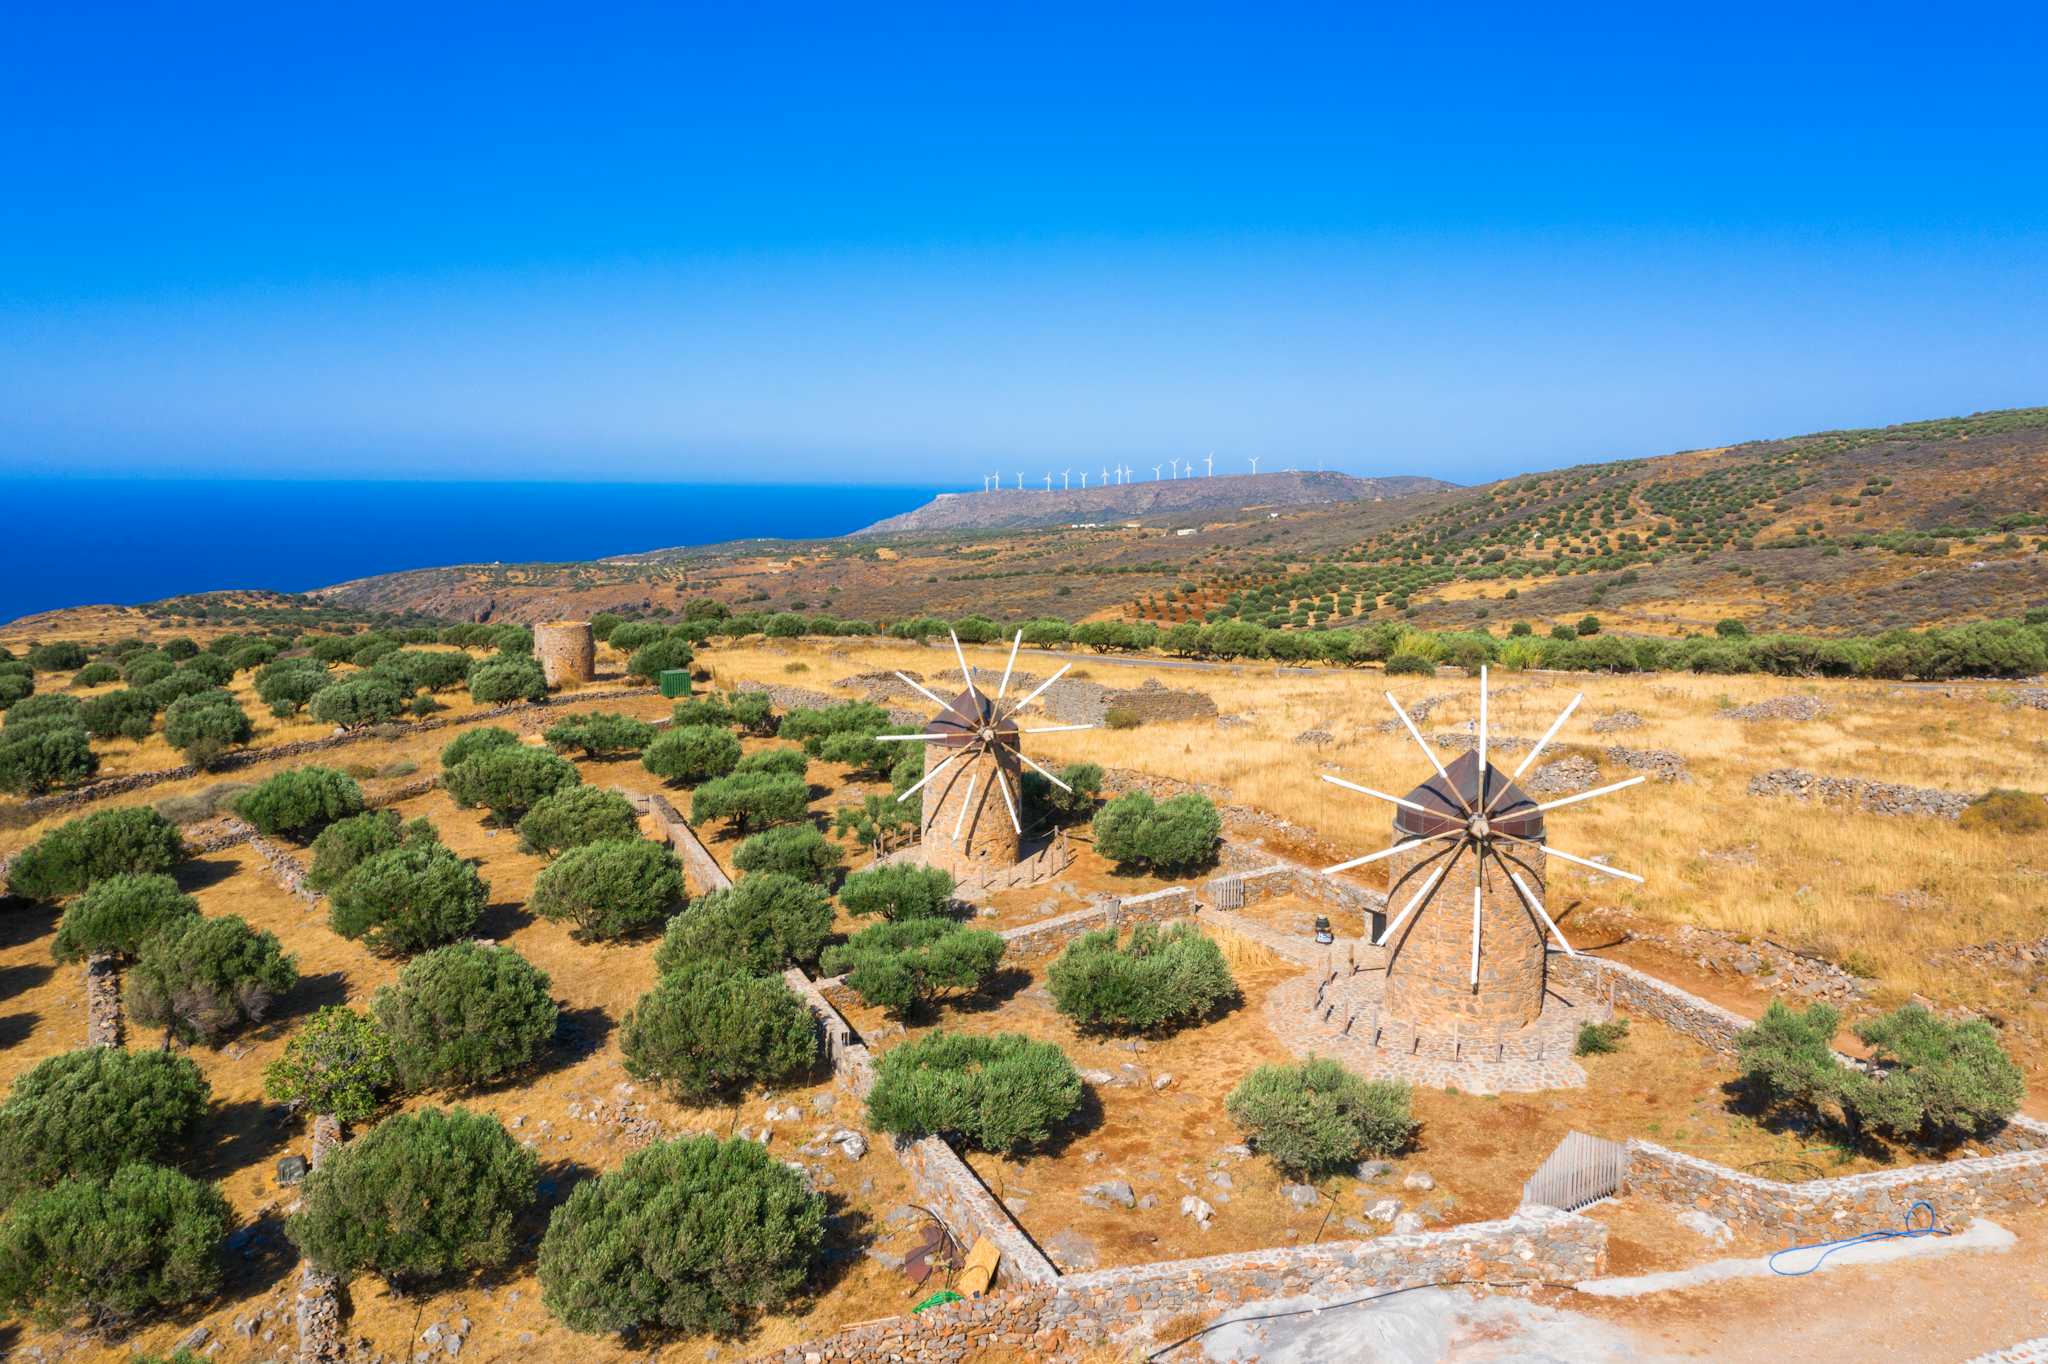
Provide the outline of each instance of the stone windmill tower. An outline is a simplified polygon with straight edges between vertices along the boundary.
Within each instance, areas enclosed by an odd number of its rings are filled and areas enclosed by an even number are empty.
[[[1554,858],[1640,884],[1642,877],[1562,851],[1548,844],[1544,816],[1552,810],[1633,786],[1646,779],[1641,777],[1537,804],[1516,784],[1584,698],[1577,695],[1510,776],[1501,774],[1488,760],[1487,671],[1480,669],[1480,715],[1475,746],[1446,767],[1390,692],[1386,698],[1435,771],[1406,796],[1394,796],[1325,773],[1323,780],[1394,804],[1393,846],[1323,870],[1331,873],[1385,859],[1390,865],[1388,909],[1400,905],[1375,942],[1389,949],[1383,1000],[1386,1014],[1427,1031],[1477,1038],[1509,1034],[1535,1023],[1543,1010],[1546,990],[1546,935],[1568,954],[1574,953],[1545,907],[1547,859]]]
[[[1027,766],[1064,790],[1072,789],[1021,750],[1021,735],[1089,729],[1085,724],[1019,727],[1016,717],[1072,666],[1067,663],[1019,701],[1004,700],[1022,639],[1019,630],[994,697],[980,690],[955,634],[952,642],[966,689],[949,702],[900,671],[897,676],[940,708],[921,732],[880,736],[887,741],[921,742],[925,747],[924,776],[898,798],[905,799],[925,788],[921,834],[922,860],[968,882],[1018,863],[1023,853],[1022,768]]]

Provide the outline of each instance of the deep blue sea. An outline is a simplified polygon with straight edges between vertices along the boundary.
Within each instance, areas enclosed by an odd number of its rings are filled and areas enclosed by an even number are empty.
[[[923,504],[936,489],[904,486],[90,479],[0,478],[6,550],[0,571],[0,623],[43,610],[86,604],[134,604],[188,592],[244,588],[302,591],[386,571],[470,562],[580,560],[661,548],[760,537],[835,536]]]

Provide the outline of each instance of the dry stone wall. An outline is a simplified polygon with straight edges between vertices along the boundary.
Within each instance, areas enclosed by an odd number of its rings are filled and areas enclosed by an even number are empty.
[[[88,1047],[118,1047],[122,1045],[123,1029],[118,964],[113,954],[101,953],[89,957],[85,967],[85,985]]]
[[[647,796],[614,787],[641,813],[652,813],[662,826],[669,842],[681,859],[690,889],[699,895],[730,888],[733,883],[730,877],[712,856],[695,832],[665,797],[658,795]]]
[[[1849,805],[1868,813],[1892,816],[1919,816],[1958,819],[1973,799],[1971,794],[1849,778],[1825,777],[1803,769],[1785,768],[1765,772],[1751,779],[1747,790],[1750,795]]]

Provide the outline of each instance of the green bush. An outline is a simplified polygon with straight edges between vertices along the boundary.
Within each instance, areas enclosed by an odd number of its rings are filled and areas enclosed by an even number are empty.
[[[1132,1032],[1166,1029],[1202,1020],[1238,994],[1236,984],[1218,946],[1192,924],[1182,923],[1163,931],[1153,924],[1139,924],[1121,947],[1114,927],[1086,934],[1072,942],[1048,971],[1048,986],[1058,1009],[1085,1031]]]
[[[1419,1125],[1410,1115],[1410,1087],[1401,1081],[1363,1080],[1330,1059],[1312,1058],[1298,1065],[1259,1066],[1232,1091],[1225,1102],[1228,1115],[1283,1172],[1298,1176],[1315,1176],[1346,1170],[1364,1157],[1396,1154],[1411,1142]]]
[[[786,875],[765,872],[744,876],[735,886],[700,897],[689,911],[670,919],[655,960],[658,972],[674,972],[695,961],[722,961],[754,975],[775,975],[791,965],[814,962],[830,934],[833,915],[829,898],[821,888]]]
[[[828,975],[844,975],[847,986],[867,1003],[901,1016],[926,1013],[945,996],[980,992],[998,969],[1006,945],[997,933],[969,928],[951,919],[928,917],[873,924],[854,934],[848,942],[823,950],[820,969]]]
[[[733,865],[743,872],[778,872],[822,885],[830,885],[842,867],[844,853],[812,825],[802,824],[776,828],[752,836],[743,841],[733,855]]]
[[[536,1058],[555,1033],[559,1011],[550,994],[550,978],[510,948],[462,942],[432,950],[409,962],[394,985],[379,989],[371,1003],[372,1014],[391,1041],[391,1055],[401,1083],[410,1091],[483,1084],[524,1068]]]
[[[144,689],[155,705],[165,708],[180,699],[219,690],[214,681],[203,671],[182,667]]]
[[[487,903],[489,888],[476,869],[436,842],[409,843],[368,857],[344,876],[329,896],[331,928],[344,937],[361,940],[375,952],[408,955],[460,938],[470,931]]]
[[[263,834],[287,834],[301,839],[333,822],[362,812],[365,804],[359,783],[342,771],[320,766],[305,766],[277,773],[234,801],[235,812]]]
[[[123,986],[128,1014],[141,1027],[162,1027],[187,1042],[217,1043],[243,1026],[264,1019],[278,998],[291,990],[299,978],[295,962],[270,932],[257,932],[238,916],[204,917],[193,915],[159,929],[144,941]]]
[[[791,710],[783,717],[778,731],[781,737],[799,742],[812,757],[822,756],[825,741],[832,735],[846,733],[872,736],[888,730],[890,723],[887,711],[879,705],[862,701],[851,701],[818,708],[799,707]]]
[[[232,747],[245,743],[253,736],[253,726],[247,714],[227,691],[209,690],[191,694],[170,702],[165,710],[163,731],[166,742],[194,765],[207,768]]]
[[[668,636],[670,627],[656,622],[636,621],[624,623],[613,630],[607,641],[611,647],[623,653],[629,654],[645,645]]]
[[[1205,796],[1189,793],[1157,802],[1144,790],[1131,790],[1108,803],[1094,818],[1092,828],[1098,852],[1121,866],[1147,868],[1165,874],[1184,872],[1212,862],[1220,840],[1221,820],[1213,803]]]
[[[302,1209],[286,1222],[287,1235],[316,1268],[345,1281],[367,1271],[403,1292],[506,1264],[516,1250],[515,1223],[535,1199],[538,1183],[537,1157],[516,1142],[497,1118],[457,1108],[424,1110],[390,1117],[335,1151],[304,1181]]]
[[[464,807],[486,806],[499,824],[513,824],[543,798],[580,783],[581,777],[573,763],[547,750],[520,745],[491,747],[467,757],[444,773],[443,784],[457,804]]]
[[[763,692],[743,692],[732,694],[727,700],[733,722],[748,734],[764,737],[778,732],[779,724],[774,712],[771,698]]]
[[[730,731],[710,726],[688,726],[669,730],[652,741],[643,752],[643,766],[651,773],[674,783],[693,785],[729,775],[741,759],[740,742]]]
[[[147,738],[153,727],[156,709],[149,697],[137,690],[124,689],[107,693],[87,701],[80,710],[80,722],[90,736],[103,740],[124,738],[139,742]]]
[[[650,1329],[681,1333],[738,1334],[756,1315],[783,1310],[804,1287],[822,1246],[825,1200],[807,1188],[802,1178],[752,1141],[693,1136],[658,1144],[630,1155],[613,1171],[579,1184],[552,1217],[539,1251],[539,1276],[546,1308],[572,1330],[592,1335]]]
[[[1588,1022],[1580,1026],[1575,1040],[1574,1056],[1609,1054],[1619,1051],[1629,1032],[1629,1021],[1625,1018],[1617,1018],[1603,1023]]]
[[[1801,1012],[1773,999],[1758,1022],[1737,1037],[1737,1053],[1744,1080],[1754,1094],[1770,1107],[1794,1109],[1846,1124],[1852,1121],[1849,1099],[1850,1073],[1836,1058],[1831,1044],[1841,1017],[1838,1009],[1816,1002]]]
[[[1127,706],[1112,706],[1105,711],[1103,721],[1105,728],[1119,731],[1137,728],[1142,724],[1142,718],[1136,710]]]
[[[472,664],[468,674],[468,690],[473,700],[480,704],[497,704],[522,700],[532,702],[544,699],[547,689],[544,674],[539,664],[529,657],[517,654],[499,654]]]
[[[466,653],[445,651],[404,650],[385,654],[374,663],[372,670],[378,677],[388,679],[404,694],[409,696],[420,691],[444,691],[466,682],[473,661]]]
[[[387,676],[371,673],[360,673],[328,683],[312,695],[309,709],[315,720],[347,729],[355,729],[392,720],[403,710],[411,690],[403,689]]]
[[[756,1084],[778,1084],[806,1073],[817,1060],[817,1024],[807,1005],[776,975],[751,975],[724,961],[697,960],[662,975],[621,1022],[621,1044],[625,1070],[634,1078],[661,1083],[678,1101],[695,1104],[735,1095]]]
[[[360,1123],[374,1114],[384,1093],[398,1084],[390,1038],[369,1018],[340,1005],[322,1007],[288,1043],[283,1054],[264,1070],[265,1091],[272,1099],[314,1114],[330,1114],[342,1123]]]
[[[1997,1127],[2016,1112],[2025,1096],[2025,1076],[2002,1047],[1992,1026],[1979,1018],[1951,1024],[1918,1004],[1908,1004],[1854,1028],[1884,1076],[1881,1081],[1864,1080],[1856,1101],[1872,1125],[1900,1139],[1918,1138],[1942,1146]]]
[[[1437,670],[1436,662],[1419,654],[1404,651],[1391,654],[1382,666],[1387,675],[1405,675],[1434,676]]]
[[[159,652],[145,652],[127,659],[122,666],[123,678],[131,687],[147,688],[176,672],[176,662]]]
[[[440,764],[444,773],[471,758],[493,749],[521,746],[520,738],[514,731],[500,727],[486,726],[462,731],[443,748],[440,755]]]
[[[0,731],[0,792],[36,796],[61,785],[87,780],[98,772],[99,760],[91,749],[90,736],[83,726],[74,721],[54,717],[17,724]]]
[[[228,1204],[214,1187],[159,1166],[135,1162],[104,1178],[77,1178],[23,1198],[0,1223],[0,1312],[27,1315],[47,1327],[71,1323],[92,1331],[107,1331],[145,1314],[182,1308],[211,1298],[221,1286],[221,1242],[231,1220]]]
[[[1028,771],[1023,778],[1027,804],[1035,804],[1046,811],[1054,821],[1064,823],[1092,813],[1100,797],[1105,776],[1103,768],[1098,764],[1083,762],[1064,765],[1056,774],[1067,789],[1062,789],[1038,773]]]
[[[564,850],[602,841],[637,838],[639,833],[638,815],[630,802],[619,793],[588,785],[576,785],[539,799],[518,824],[523,849],[551,856]]]
[[[329,673],[326,665],[315,658],[295,657],[275,661],[262,667],[255,676],[255,685],[258,696],[279,719],[289,717],[305,707],[321,691],[329,685]],[[138,682],[132,666],[127,677],[131,685],[145,685]]]
[[[48,1187],[73,1176],[106,1177],[130,1161],[172,1162],[184,1154],[206,1113],[212,1091],[190,1058],[167,1052],[95,1047],[49,1057],[15,1080],[0,1111],[0,1208],[27,1190]]]
[[[35,692],[34,676],[22,672],[0,671],[0,711],[8,710]]]
[[[67,671],[83,667],[88,661],[88,655],[83,645],[73,641],[58,641],[32,646],[26,651],[25,660],[35,672]]]
[[[1054,1129],[1071,1117],[1082,1101],[1082,1082],[1071,1062],[1056,1045],[1013,1034],[978,1036],[933,1033],[895,1047],[882,1055],[867,1103],[868,1123],[875,1129],[907,1137],[938,1135],[992,1153],[1014,1153],[1048,1142]]]
[[[871,793],[864,796],[861,805],[839,807],[834,813],[833,828],[835,833],[851,833],[861,847],[882,854],[907,841],[918,826],[917,801],[907,805],[891,797]]]
[[[840,902],[850,913],[860,916],[879,915],[886,920],[897,921],[951,914],[955,886],[952,876],[943,869],[904,863],[891,863],[848,875],[840,891]]]
[[[677,702],[672,709],[672,722],[675,727],[700,726],[727,726],[733,722],[733,711],[723,698],[715,694],[701,697],[689,697]]]
[[[83,704],[78,698],[61,693],[31,696],[8,707],[0,728],[13,729],[31,721],[46,720],[60,720],[73,725],[82,724]]]
[[[133,958],[149,936],[183,919],[198,917],[198,901],[180,890],[173,878],[162,873],[121,874],[100,879],[67,906],[52,944],[52,954],[59,962],[74,962],[104,953]]]
[[[542,918],[573,921],[584,939],[614,939],[660,924],[684,906],[685,897],[680,861],[667,847],[646,839],[634,837],[587,843],[564,852],[536,877],[528,906]]]
[[[810,797],[808,784],[801,778],[763,773],[733,774],[701,784],[692,794],[690,821],[695,826],[711,820],[727,819],[734,831],[743,834],[748,831],[801,820],[807,815]]]
[[[321,893],[331,893],[357,866],[375,855],[412,843],[424,846],[440,843],[431,823],[423,817],[402,825],[396,813],[388,810],[366,811],[337,820],[324,828],[312,843],[313,863],[306,877],[307,884]]]
[[[575,748],[591,758],[640,751],[654,739],[656,731],[652,724],[619,713],[595,712],[567,717],[546,729],[543,734],[544,741],[557,752]]]
[[[101,811],[68,821],[44,836],[19,855],[10,868],[8,886],[12,894],[33,900],[51,901],[82,890],[96,881],[112,875],[164,872],[184,858],[185,850],[177,827],[152,808],[138,806]]]
[[[687,669],[694,660],[695,651],[685,638],[670,636],[647,644],[632,652],[626,666],[627,675],[651,682],[657,679],[662,671]]]
[[[848,731],[825,735],[818,746],[817,755],[824,760],[845,766],[849,771],[849,776],[878,778],[887,775],[893,765],[902,755],[904,745],[887,742],[875,734]],[[912,733],[916,731],[902,726],[892,726],[883,733],[894,734]]]
[[[810,759],[801,749],[765,749],[742,757],[733,769],[733,775],[752,773],[803,778],[807,775]]]

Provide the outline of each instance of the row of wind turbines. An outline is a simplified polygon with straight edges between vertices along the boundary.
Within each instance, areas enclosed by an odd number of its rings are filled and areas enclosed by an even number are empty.
[[[1155,482],[1162,479],[1162,471],[1169,471],[1163,476],[1175,480],[1197,476],[1193,472],[1194,459],[1183,461],[1177,458],[1152,466]],[[1106,466],[1099,470],[1099,488],[1131,482],[1138,471],[1120,464],[1114,468]],[[1074,470],[1070,467],[1055,474],[1050,471],[1043,475],[1044,491],[1052,491],[1053,478],[1059,477],[1061,491],[1071,491]],[[997,472],[983,476],[983,491],[1001,490],[1003,474]],[[1203,458],[1206,477],[1214,477],[1214,453]],[[1247,457],[1251,474],[1256,475],[1261,457]],[[1080,489],[1088,490],[1089,471],[1082,469],[1080,473]],[[1016,475],[1015,489],[1025,490],[1025,474],[1020,470]]]

